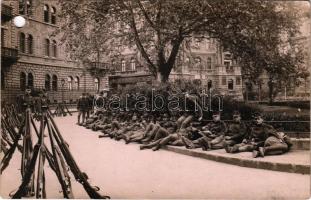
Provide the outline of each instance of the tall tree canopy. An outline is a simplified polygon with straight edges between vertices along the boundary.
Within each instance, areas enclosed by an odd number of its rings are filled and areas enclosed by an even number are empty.
[[[60,0],[61,10],[61,15],[64,20],[62,31],[64,41],[73,59],[78,59],[84,63],[96,58],[100,59],[109,58],[116,55],[126,47],[137,49],[144,60],[145,64],[153,75],[163,82],[167,81],[181,46],[187,39],[196,36],[207,36],[215,39],[233,54],[234,58],[238,60],[244,68],[254,71],[260,71],[264,69],[271,73],[284,74],[294,71],[295,67],[300,60],[299,56],[294,56],[280,49],[288,42],[289,37],[296,35],[299,29],[297,10],[285,2],[254,0],[173,0],[75,0]]]

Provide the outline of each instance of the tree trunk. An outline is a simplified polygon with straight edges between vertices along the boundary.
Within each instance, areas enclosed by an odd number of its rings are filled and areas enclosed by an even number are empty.
[[[274,98],[273,94],[274,92],[274,84],[272,79],[269,79],[268,83],[269,93],[269,105],[272,105]]]
[[[162,83],[166,83],[168,80],[170,72],[166,71],[162,70],[164,71],[158,71],[157,73],[157,77],[156,77],[158,82]]]

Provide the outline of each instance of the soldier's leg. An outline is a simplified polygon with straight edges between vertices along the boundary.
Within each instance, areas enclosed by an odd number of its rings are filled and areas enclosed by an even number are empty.
[[[260,147],[260,149],[262,156],[267,155],[276,155],[285,153],[288,149],[288,145],[284,142],[275,137],[268,137],[264,144],[264,147]]]
[[[155,135],[153,140],[155,141],[161,138],[163,138],[169,135],[169,133],[166,129],[161,127],[161,128],[158,129]]]
[[[144,142],[148,142],[152,140],[155,136],[156,132],[159,130],[160,126],[159,125],[155,125],[151,131],[147,134],[147,137],[146,137],[140,141]]]
[[[155,147],[159,145],[162,139],[158,139],[160,140],[157,140],[153,142],[148,144],[144,144],[140,146],[140,150],[147,149]]]
[[[233,145],[237,144],[237,142],[233,140],[226,140],[224,141],[226,146],[235,146]]]
[[[185,146],[183,141],[180,137],[180,139],[178,139],[174,141],[171,142],[171,145],[176,146]]]
[[[180,128],[185,128],[189,126],[189,125],[192,121],[194,117],[192,116],[194,115],[191,115],[187,117],[182,123]]]
[[[78,124],[80,124],[81,115],[81,111],[79,111],[78,114]]]
[[[177,123],[177,127],[178,129],[181,128],[181,125],[186,118],[185,116],[181,116],[181,118],[180,116],[176,122]]]
[[[195,144],[193,143],[194,142],[189,139],[183,136],[181,137],[183,138],[181,138],[184,144],[185,147],[186,145],[186,148],[191,149],[197,148]]]

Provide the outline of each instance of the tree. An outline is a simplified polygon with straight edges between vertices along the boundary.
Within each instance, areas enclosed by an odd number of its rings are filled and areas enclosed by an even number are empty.
[[[283,2],[254,0],[216,0],[178,0],[174,1],[166,0],[83,0],[74,1],[68,0],[60,0],[62,18],[65,19],[62,29],[63,40],[70,52],[72,58],[85,62],[93,59],[95,49],[103,55],[103,59],[118,56],[126,47],[136,49],[144,60],[150,72],[161,82],[166,82],[177,58],[181,45],[191,38],[197,36],[208,36],[217,40],[235,56],[241,63],[242,67],[265,68],[272,65],[274,56],[279,54],[277,48],[280,43],[284,42],[282,37],[296,34],[298,30],[295,11],[289,10],[287,4]],[[251,61],[255,65],[248,65]]]

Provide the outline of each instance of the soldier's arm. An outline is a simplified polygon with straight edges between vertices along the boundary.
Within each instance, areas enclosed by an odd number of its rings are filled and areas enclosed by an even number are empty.
[[[240,129],[239,133],[236,134],[231,137],[231,139],[233,139],[240,138],[244,136],[245,137],[247,131],[246,127],[244,123],[241,123]]]

